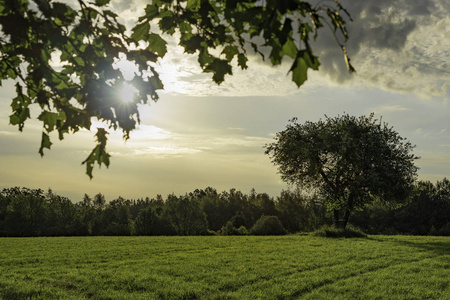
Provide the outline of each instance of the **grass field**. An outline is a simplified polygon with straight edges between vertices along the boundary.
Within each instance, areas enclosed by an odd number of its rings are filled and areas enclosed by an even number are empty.
[[[189,237],[93,237],[53,238],[0,238],[0,299],[233,299],[450,299],[450,237],[374,236],[357,239],[335,239],[295,235],[278,237],[231,236]]]

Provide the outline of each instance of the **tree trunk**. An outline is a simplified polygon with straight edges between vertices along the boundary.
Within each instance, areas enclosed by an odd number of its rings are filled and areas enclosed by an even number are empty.
[[[345,229],[348,223],[350,213],[350,209],[346,208],[348,209],[345,209],[344,214],[342,220],[340,217],[340,210],[338,209],[334,209],[333,213],[334,215],[334,227],[336,228]]]
[[[340,228],[339,212],[339,210],[338,209],[334,209],[333,214],[334,212],[334,227],[336,228]]]
[[[347,208],[345,211],[344,216],[342,221],[343,225],[342,223],[342,229],[345,229],[347,225],[349,218],[350,213],[350,209]]]

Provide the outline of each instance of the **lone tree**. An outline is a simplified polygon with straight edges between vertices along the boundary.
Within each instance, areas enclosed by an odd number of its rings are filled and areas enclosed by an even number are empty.
[[[416,178],[418,169],[414,164],[414,160],[418,158],[411,153],[414,147],[383,121],[375,119],[373,113],[368,116],[357,117],[345,115],[314,122],[297,123],[297,119],[291,120],[286,129],[276,135],[275,142],[266,145],[266,153],[271,157],[273,164],[277,166],[283,180],[318,193],[324,198],[328,207],[334,214],[334,226],[340,228],[345,228],[352,210],[361,208],[367,203],[377,198],[386,203],[400,203],[408,197]]]
[[[314,55],[310,41],[317,37],[319,29],[325,26],[330,28],[334,38],[341,49],[349,70],[353,71],[344,46],[348,37],[344,17],[349,15],[337,0],[320,1],[314,5],[302,0],[269,0],[265,1],[247,0],[240,1],[232,0],[151,0],[130,31],[121,23],[118,15],[109,8],[109,0],[77,0],[67,4],[51,0],[0,0],[0,83],[6,79],[16,80],[16,97],[12,99],[10,123],[22,130],[33,106],[40,111],[38,118],[43,124],[40,154],[51,147],[50,133],[57,130],[60,140],[68,133],[74,133],[82,129],[91,129],[92,118],[107,124],[106,128],[98,128],[96,134],[97,144],[85,161],[87,174],[91,177],[94,163],[109,165],[110,156],[106,150],[108,130],[121,129],[125,141],[140,121],[138,105],[158,100],[157,90],[164,89],[155,67],[167,51],[166,37],[179,38],[179,45],[189,54],[196,54],[202,71],[212,73],[212,79],[219,84],[224,81],[225,75],[232,75],[233,60],[242,70],[247,68],[249,50],[257,53],[274,65],[281,64],[283,57],[291,57],[292,64],[289,70],[295,83],[299,86],[306,82],[308,69],[319,70],[319,58]],[[132,79],[127,79],[115,65],[120,56],[136,64],[137,71]],[[138,90],[126,103],[120,96],[130,84]]]

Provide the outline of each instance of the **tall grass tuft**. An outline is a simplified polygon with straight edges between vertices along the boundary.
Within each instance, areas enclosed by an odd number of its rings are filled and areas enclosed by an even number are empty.
[[[363,238],[368,236],[365,233],[360,230],[356,228],[350,227],[344,228],[346,229],[337,228],[329,226],[325,226],[317,230],[312,233],[313,236],[321,237],[338,238]]]

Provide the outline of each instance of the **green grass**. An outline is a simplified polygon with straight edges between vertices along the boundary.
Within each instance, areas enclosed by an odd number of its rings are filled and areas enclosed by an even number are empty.
[[[253,299],[450,299],[450,237],[373,236],[355,239],[333,239],[308,236],[291,235],[278,237],[232,236],[188,237],[85,237],[63,238],[0,238],[0,299]]]

